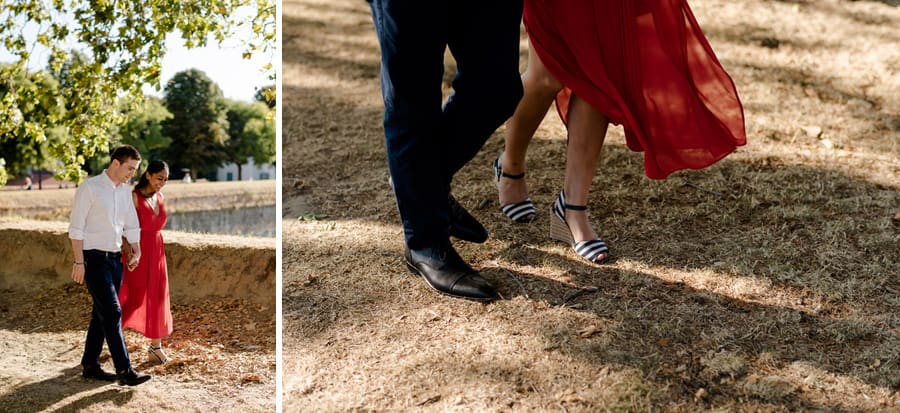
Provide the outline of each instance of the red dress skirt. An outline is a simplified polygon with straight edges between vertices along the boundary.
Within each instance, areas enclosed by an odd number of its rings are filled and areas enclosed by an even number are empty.
[[[524,21],[533,49],[545,66],[564,86],[556,100],[558,111],[564,123],[568,121],[567,114],[570,98],[574,94],[624,128],[628,147],[634,151],[644,151],[645,174],[652,179],[662,179],[680,169],[698,169],[711,165],[746,143],[743,109],[733,82],[718,61],[685,0],[525,0]]]
[[[159,205],[159,214],[155,214],[148,201],[141,194],[137,193],[138,202],[137,211],[141,229],[141,259],[134,271],[128,271],[127,264],[123,263],[125,270],[122,284],[119,294],[119,299],[122,312],[122,327],[136,330],[148,338],[155,339],[167,337],[173,330],[173,323],[170,308],[167,268],[161,232],[167,217],[162,195],[158,193]]]

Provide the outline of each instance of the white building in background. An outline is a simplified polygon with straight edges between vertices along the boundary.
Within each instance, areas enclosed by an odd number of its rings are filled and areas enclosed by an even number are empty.
[[[254,163],[252,157],[250,160],[241,167],[241,180],[245,181],[258,180],[267,180],[276,178],[275,163],[270,163],[258,166]],[[218,181],[234,181],[238,180],[238,169],[237,164],[232,163],[218,168],[216,175]]]

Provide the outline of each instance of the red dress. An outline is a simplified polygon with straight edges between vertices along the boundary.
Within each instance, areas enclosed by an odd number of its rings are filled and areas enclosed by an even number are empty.
[[[634,151],[643,151],[646,176],[660,180],[677,170],[702,168],[714,163],[746,143],[743,109],[733,82],[718,61],[685,0],[525,0],[524,21],[533,49],[547,69],[565,86],[556,99],[559,115],[566,123],[569,100],[573,93],[624,128],[628,147]]]
[[[119,295],[119,299],[122,310],[122,327],[136,330],[148,338],[155,339],[166,337],[173,331],[173,325],[170,307],[166,262],[161,231],[167,219],[162,193],[158,193],[158,215],[154,212],[147,199],[135,190],[137,197],[137,211],[141,229],[141,259],[134,271],[129,271],[124,263],[125,271]]]

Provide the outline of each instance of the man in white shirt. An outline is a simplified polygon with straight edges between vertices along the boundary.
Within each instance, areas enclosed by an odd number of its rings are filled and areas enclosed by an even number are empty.
[[[132,367],[124,340],[121,322],[121,309],[118,298],[123,276],[121,250],[123,237],[127,239],[133,251],[128,263],[129,270],[135,268],[140,258],[140,226],[132,199],[131,188],[127,183],[134,175],[141,158],[137,150],[130,145],[123,145],[113,151],[108,168],[102,173],[86,180],[77,190],[72,210],[69,231],[74,257],[72,276],[74,282],[86,285],[93,299],[93,311],[87,334],[84,353],[81,361],[84,377],[108,381],[117,380],[119,384],[132,386],[140,384],[150,379],[149,375],[137,373]],[[116,375],[103,371],[99,360],[105,338],[116,370]]]

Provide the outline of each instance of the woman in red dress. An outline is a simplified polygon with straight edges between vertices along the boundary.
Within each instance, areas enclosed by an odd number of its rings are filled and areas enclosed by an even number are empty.
[[[526,0],[523,19],[531,44],[527,70],[522,76],[525,93],[506,129],[505,152],[493,163],[501,208],[508,217],[518,222],[531,222],[536,215],[524,181],[526,149],[553,100],[568,131],[565,184],[551,210],[551,237],[569,243],[581,257],[593,263],[606,263],[610,251],[590,225],[586,209],[588,194],[609,122],[623,125],[628,149],[644,152],[644,170],[649,179],[663,179],[676,170],[705,168],[746,143],[743,110],[733,82],[718,61],[685,0],[570,0],[563,2],[548,0]]]
[[[168,182],[169,170],[168,166],[164,161],[155,160],[150,162],[132,193],[141,228],[141,247],[142,257],[136,268],[130,271],[126,268],[119,296],[122,312],[122,327],[138,331],[150,339],[148,354],[150,360],[163,364],[169,360],[162,348],[162,338],[166,337],[174,330],[170,308],[167,268],[161,231],[167,219],[163,195],[160,190]]]

